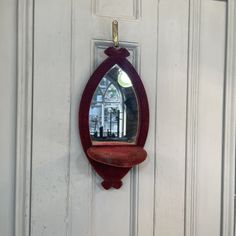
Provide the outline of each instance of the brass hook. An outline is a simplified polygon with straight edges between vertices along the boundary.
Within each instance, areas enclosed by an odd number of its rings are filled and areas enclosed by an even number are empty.
[[[116,47],[120,46],[119,45],[118,32],[118,21],[114,20],[112,23],[112,35],[115,48]]]

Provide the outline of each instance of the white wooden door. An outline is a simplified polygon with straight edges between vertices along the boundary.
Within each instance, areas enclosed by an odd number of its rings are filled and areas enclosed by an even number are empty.
[[[20,228],[20,219],[17,226],[23,235],[40,236],[66,236],[129,236],[219,236],[221,231],[222,171],[223,133],[225,88],[226,6],[226,2],[209,0],[167,0],[163,1],[119,0],[45,0],[23,1],[21,7],[28,11],[27,27],[32,30],[31,45],[28,49],[29,70],[27,75],[31,74],[33,79],[27,86],[31,88],[32,104],[26,104],[28,108],[32,107],[32,118],[28,124],[28,135],[30,146],[26,151],[27,157],[23,162],[26,166],[25,185],[26,210],[24,229]],[[78,108],[83,90],[92,72],[105,57],[103,50],[111,45],[111,21],[116,18],[119,23],[120,46],[128,48],[131,54],[129,58],[140,74],[148,96],[150,111],[150,126],[145,148],[148,154],[148,159],[129,173],[123,180],[123,186],[120,190],[111,189],[107,191],[100,186],[101,179],[92,169],[82,149],[78,129]]]

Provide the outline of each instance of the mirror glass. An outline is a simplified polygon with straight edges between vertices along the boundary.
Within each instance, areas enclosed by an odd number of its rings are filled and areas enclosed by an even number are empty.
[[[136,138],[138,127],[138,104],[135,92],[131,81],[126,72],[121,69],[118,65],[114,65],[105,75],[102,79],[97,87],[92,99],[89,112],[89,123],[90,135],[93,142],[97,142],[101,141],[103,142],[108,141],[134,143]]]

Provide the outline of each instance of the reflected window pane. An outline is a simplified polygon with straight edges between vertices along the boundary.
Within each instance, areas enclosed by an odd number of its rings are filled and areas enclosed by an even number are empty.
[[[138,106],[136,97],[131,81],[128,76],[119,66],[115,65],[106,74],[99,84],[94,94],[90,107],[89,116],[89,120],[90,134],[92,141],[120,141],[134,143],[136,137],[138,125]]]

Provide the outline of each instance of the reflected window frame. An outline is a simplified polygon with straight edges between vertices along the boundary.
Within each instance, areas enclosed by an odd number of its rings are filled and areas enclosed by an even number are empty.
[[[90,106],[89,113],[89,129],[90,137],[92,142],[103,141],[107,142],[112,141],[124,142],[132,144],[135,144],[139,127],[138,100],[131,79],[127,85],[127,78],[129,78],[126,72],[121,69],[119,65],[115,64],[103,77],[98,85],[93,95]],[[114,100],[110,99],[107,95],[111,86],[115,92]],[[120,77],[125,75],[126,79],[126,86],[122,86],[120,83]],[[130,120],[131,117],[135,117],[133,121]],[[133,123],[127,124],[128,120]],[[134,106],[134,110],[129,108]],[[131,126],[128,124],[132,124]]]
[[[90,132],[90,136],[94,136],[96,132],[99,132],[96,122],[98,122],[100,126],[104,127],[104,135],[108,136],[108,132],[115,134],[120,138],[126,135],[126,131],[125,122],[124,122],[126,114],[126,110],[124,104],[124,96],[120,88],[116,82],[111,79],[107,77],[104,77],[99,84],[95,92],[91,103],[90,110],[96,108],[100,108],[101,112],[100,113],[100,117],[97,117],[97,121],[92,117],[91,116],[91,112],[89,112]],[[117,130],[117,126],[114,125],[115,120],[114,119],[114,115],[113,117],[112,124],[109,124],[109,129],[106,121],[107,123],[108,114],[106,114],[106,110],[110,110],[107,112],[112,115],[112,112],[115,116],[116,114],[115,110],[114,112],[110,111],[113,109],[119,110],[119,114],[122,116],[119,120],[119,133]],[[113,101],[108,99],[110,98],[107,95],[111,86],[114,86],[117,99]],[[100,100],[96,99],[100,94],[102,96]],[[92,119],[95,124],[95,125],[90,124]],[[105,89],[103,92],[101,88]]]

